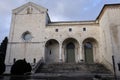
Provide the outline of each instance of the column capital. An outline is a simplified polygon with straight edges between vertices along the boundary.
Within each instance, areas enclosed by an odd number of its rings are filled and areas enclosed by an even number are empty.
[[[59,45],[62,45],[62,41],[59,41]]]

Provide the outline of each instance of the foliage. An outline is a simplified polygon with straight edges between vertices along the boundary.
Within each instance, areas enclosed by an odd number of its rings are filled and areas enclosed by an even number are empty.
[[[5,37],[0,46],[0,61],[4,62],[5,58],[6,52],[7,47],[8,39],[9,38]]]
[[[0,62],[0,75],[4,73],[3,72],[5,71],[5,66],[4,62]]]
[[[8,39],[9,38],[5,37],[0,46],[0,75],[3,74],[4,70],[5,72],[5,64],[4,63],[6,51],[7,47]]]
[[[12,65],[11,70],[11,74],[16,75],[22,75],[27,72],[30,72],[32,68],[31,67],[30,63],[27,63],[25,59],[23,60],[18,60]]]

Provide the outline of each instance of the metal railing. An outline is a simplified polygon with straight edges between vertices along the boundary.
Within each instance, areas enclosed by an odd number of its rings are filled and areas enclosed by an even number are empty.
[[[31,73],[35,73],[39,67],[44,61],[42,57],[33,67]]]

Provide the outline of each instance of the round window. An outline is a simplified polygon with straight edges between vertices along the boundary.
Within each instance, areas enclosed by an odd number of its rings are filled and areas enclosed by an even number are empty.
[[[22,37],[25,41],[28,41],[32,39],[32,35],[28,32],[25,32]]]

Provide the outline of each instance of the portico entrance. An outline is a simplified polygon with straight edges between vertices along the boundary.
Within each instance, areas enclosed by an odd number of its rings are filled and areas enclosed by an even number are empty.
[[[94,62],[93,59],[93,47],[91,43],[90,42],[86,42],[88,43],[85,43],[84,48],[85,53],[84,51],[85,55],[85,62],[88,63],[93,63]]]
[[[79,53],[78,54],[79,50],[79,44],[77,40],[73,38],[68,38],[64,40],[62,44],[63,48],[63,61],[67,63],[76,63],[78,61]]]
[[[75,45],[71,42],[67,44],[66,47],[66,53],[67,51],[66,58],[66,62],[68,63],[72,62],[71,63],[75,62]]]
[[[45,47],[45,59],[46,63],[54,63],[59,62],[59,45],[58,41],[54,39],[51,39],[47,41]]]
[[[84,40],[83,43],[83,49],[84,59],[85,63],[93,63],[97,60],[96,57],[97,53],[96,55],[96,51],[98,51],[97,44],[98,46],[96,39],[92,38],[88,38]]]

